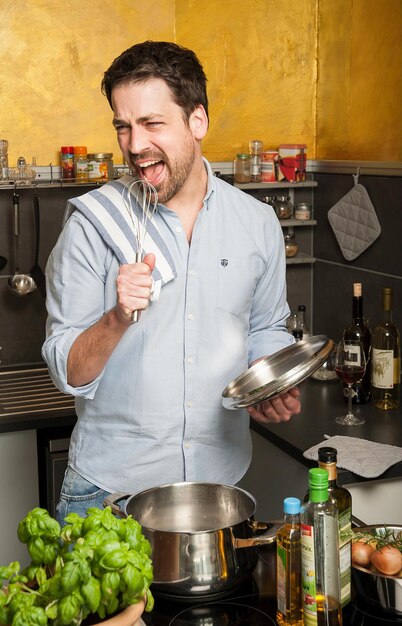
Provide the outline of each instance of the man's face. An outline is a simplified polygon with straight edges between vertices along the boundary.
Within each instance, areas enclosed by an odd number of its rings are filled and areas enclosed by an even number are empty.
[[[192,116],[187,124],[182,109],[174,102],[170,89],[162,79],[150,79],[139,83],[124,83],[114,88],[112,94],[112,106],[114,113],[113,123],[116,129],[119,145],[126,161],[135,176],[149,182],[157,189],[159,202],[166,203],[178,193],[189,177],[199,146],[197,135],[193,130]]]

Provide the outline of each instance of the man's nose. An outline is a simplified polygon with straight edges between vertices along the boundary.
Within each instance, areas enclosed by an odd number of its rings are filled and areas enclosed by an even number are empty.
[[[137,128],[132,128],[131,132],[129,145],[129,149],[132,154],[139,154],[149,147],[149,143],[145,129],[136,127]]]

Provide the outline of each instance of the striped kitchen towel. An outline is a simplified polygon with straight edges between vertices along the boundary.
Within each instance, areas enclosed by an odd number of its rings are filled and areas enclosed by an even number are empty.
[[[99,233],[107,245],[112,249],[120,264],[134,263],[136,259],[136,253],[138,249],[137,232],[141,233],[143,218],[142,206],[138,200],[139,187],[133,183],[135,179],[128,174],[119,179],[111,181],[92,191],[68,201],[63,223],[64,225],[73,212],[78,210],[88,219]],[[152,274],[154,282],[151,300],[157,300],[162,286],[175,278],[177,274],[171,255],[156,225],[155,221],[152,216],[146,223],[146,231],[142,239],[144,254],[152,252],[156,258],[156,265]]]

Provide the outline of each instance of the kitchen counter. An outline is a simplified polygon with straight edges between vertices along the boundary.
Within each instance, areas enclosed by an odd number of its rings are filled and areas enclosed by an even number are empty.
[[[300,386],[302,406],[302,412],[286,423],[263,425],[252,420],[251,428],[256,432],[307,468],[313,467],[317,464],[308,460],[303,456],[303,452],[311,447],[324,441],[324,435],[333,436],[338,435],[356,437],[376,442],[402,447],[402,408],[391,411],[382,411],[369,404],[358,406],[354,405],[355,414],[365,418],[365,424],[354,426],[343,426],[336,423],[334,418],[346,412],[347,404],[343,398],[339,381],[321,382],[310,378]],[[338,483],[343,484],[369,480],[356,475],[348,471],[338,469]],[[381,479],[402,477],[402,463],[397,463],[381,475]]]

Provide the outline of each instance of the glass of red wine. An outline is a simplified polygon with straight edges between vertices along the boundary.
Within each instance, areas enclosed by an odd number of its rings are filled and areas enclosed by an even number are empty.
[[[338,345],[336,355],[335,369],[337,376],[348,386],[344,388],[344,393],[348,400],[348,407],[346,415],[337,417],[335,420],[338,424],[347,425],[354,425],[363,424],[366,420],[353,414],[352,405],[352,399],[355,392],[352,385],[361,381],[365,373],[366,363],[363,344],[358,340],[354,340],[342,339]]]

